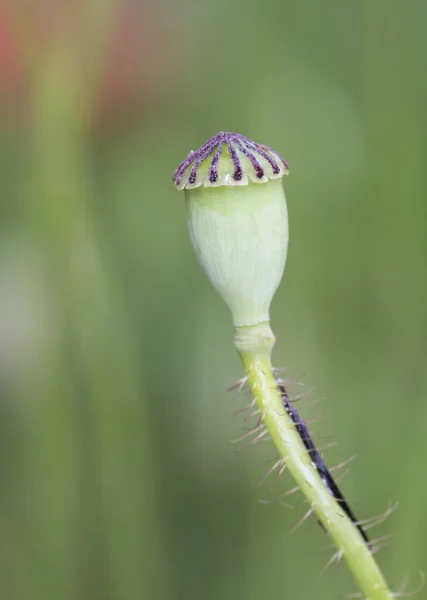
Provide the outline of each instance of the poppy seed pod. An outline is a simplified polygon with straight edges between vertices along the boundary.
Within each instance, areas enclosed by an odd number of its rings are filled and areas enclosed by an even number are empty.
[[[288,242],[288,218],[282,177],[289,172],[286,162],[275,152],[266,146],[258,144],[239,134],[220,132],[204,144],[199,150],[191,152],[175,171],[174,184],[185,192],[187,217],[191,241],[198,260],[214,286],[226,302],[232,313],[233,325],[239,327],[250,326],[269,321],[269,308],[284,271]]]

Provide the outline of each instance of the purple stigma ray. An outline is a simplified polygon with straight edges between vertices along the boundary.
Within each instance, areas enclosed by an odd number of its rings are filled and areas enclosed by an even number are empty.
[[[268,162],[274,175],[280,175],[282,169],[276,160],[280,160],[287,172],[288,166],[284,159],[270,148],[254,142],[240,134],[229,132],[220,132],[206,141],[198,150],[192,152],[179,164],[174,173],[173,180],[177,186],[181,185],[187,171],[186,180],[183,186],[196,184],[198,170],[201,164],[213,154],[208,171],[208,181],[214,185],[218,180],[218,169],[222,153],[227,152],[234,167],[232,177],[235,182],[242,181],[244,174],[239,154],[243,154],[250,162],[257,179],[262,180],[268,174],[258,160],[258,156]],[[224,143],[226,148],[224,152]]]
[[[215,144],[213,144],[207,148],[206,149],[203,154],[200,155],[194,163],[190,173],[189,176],[189,183],[193,184],[196,180],[197,170],[201,163],[212,153],[215,148]]]
[[[181,181],[183,175],[185,171],[197,158],[201,154],[210,146],[214,144],[214,140],[215,139],[211,138],[204,143],[197,151],[191,151],[184,161],[178,165],[173,178],[174,182],[178,185]]]
[[[259,147],[254,143],[248,140],[245,143],[248,148],[257,152],[265,159],[268,161],[272,168],[274,174],[277,175],[280,171],[280,169],[275,160],[264,150],[260,147]]]
[[[267,152],[271,152],[280,159],[286,170],[287,172],[289,169],[289,168],[288,164],[281,155],[267,146],[259,144],[258,145],[259,149],[261,149]]]
[[[287,172],[289,169],[288,163],[284,159],[282,156],[271,148],[263,144],[259,144],[255,142],[244,136],[241,137],[245,137],[246,142],[248,146],[251,146],[253,150],[255,145],[257,150],[260,154],[264,156],[261,152],[265,152],[267,154],[266,159],[269,160],[267,157],[270,153],[280,160],[284,167]]]
[[[260,164],[254,155],[246,149],[241,141],[237,138],[234,140],[239,148],[240,151],[250,160],[253,166],[256,176],[260,179],[264,177],[264,171]]]
[[[174,178],[173,178],[175,183],[179,183],[178,178],[183,176],[182,175],[188,166],[195,160],[196,156],[196,152],[192,151],[191,151],[184,161],[180,163],[176,169],[174,174]]]
[[[209,173],[209,179],[211,183],[215,183],[217,181],[218,177],[218,164],[220,155],[221,155],[223,143],[224,142],[220,141],[217,150],[212,159],[211,165]]]
[[[177,168],[174,174],[173,179],[174,183],[178,186],[181,182],[185,171],[190,164],[192,164],[194,156],[193,158],[191,154],[177,167]]]
[[[233,175],[233,179],[236,181],[240,181],[242,178],[243,173],[242,170],[240,160],[235,149],[233,147],[229,138],[226,142],[229,154],[235,168]]]
[[[212,140],[208,140],[200,149],[195,152],[192,152],[178,167],[175,173],[174,181],[178,186],[181,182],[185,171],[190,165],[194,163],[198,163],[196,169],[197,170],[203,160],[208,157],[213,150],[215,146]],[[189,177],[192,178],[192,174],[194,169],[194,166]],[[191,181],[192,184],[195,180],[195,174],[194,177],[194,181]],[[200,162],[197,161],[201,158]]]

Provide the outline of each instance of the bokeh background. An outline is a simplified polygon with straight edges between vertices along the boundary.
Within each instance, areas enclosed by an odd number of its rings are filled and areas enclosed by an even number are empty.
[[[0,82],[1,104],[0,167],[0,600],[174,600],[279,598],[329,600],[356,591],[344,565],[319,575],[332,553],[314,519],[287,535],[305,511],[296,495],[294,510],[259,503],[294,486],[288,475],[257,486],[275,455],[268,443],[239,452],[229,441],[243,434],[247,423],[232,414],[245,403],[243,395],[232,401],[225,389],[243,372],[231,344],[230,315],[195,262],[187,235],[182,197],[170,182],[175,165],[218,130],[234,130],[275,148],[290,162],[290,175],[285,182],[290,215],[291,239],[286,274],[272,306],[272,322],[277,338],[274,362],[314,391],[307,401],[325,398],[319,405],[301,408],[305,417],[325,416],[312,427],[319,439],[341,444],[324,454],[329,466],[358,454],[341,486],[361,519],[383,512],[391,500],[400,502],[397,511],[373,536],[392,534],[390,546],[378,556],[390,584],[397,587],[406,575],[414,588],[427,559],[427,372],[427,76],[427,4],[422,0],[323,0],[218,0],[208,3],[191,0],[6,0],[0,7]]]

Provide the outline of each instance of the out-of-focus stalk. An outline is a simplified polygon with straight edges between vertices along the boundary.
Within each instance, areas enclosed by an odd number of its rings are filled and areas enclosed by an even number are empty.
[[[164,596],[165,583],[161,536],[162,528],[156,517],[155,501],[152,494],[150,440],[144,405],[144,386],[132,324],[128,319],[124,295],[107,240],[103,240],[102,219],[96,204],[96,191],[91,175],[88,134],[92,94],[87,94],[81,65],[72,54],[66,44],[59,43],[34,64],[31,92],[33,111],[33,172],[27,209],[27,223],[33,237],[43,252],[47,279],[52,282],[56,304],[57,340],[47,355],[38,389],[33,391],[40,403],[40,417],[34,424],[32,454],[28,461],[33,468],[31,486],[36,498],[33,515],[40,533],[34,543],[46,576],[39,579],[40,597],[74,598],[101,582],[118,598]],[[87,569],[91,561],[99,568]]]

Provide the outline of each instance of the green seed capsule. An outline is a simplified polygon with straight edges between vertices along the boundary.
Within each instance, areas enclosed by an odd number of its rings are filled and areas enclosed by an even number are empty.
[[[229,306],[234,326],[248,326],[269,321],[269,308],[284,271],[288,242],[288,218],[282,178],[288,171],[286,162],[276,153],[267,147],[257,144],[238,134],[220,132],[197,151],[191,153],[175,172],[174,181],[178,188],[185,191],[187,217],[191,241],[198,260],[214,286]]]

